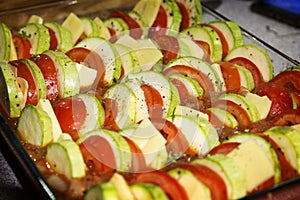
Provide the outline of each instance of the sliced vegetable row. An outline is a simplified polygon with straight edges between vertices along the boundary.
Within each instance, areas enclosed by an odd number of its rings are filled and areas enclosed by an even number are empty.
[[[236,134],[214,148],[204,157],[194,158],[187,162],[180,161],[169,165],[163,170],[156,170],[150,169],[146,170],[141,173],[135,173],[131,174],[119,172],[110,174],[105,182],[90,183],[89,188],[84,196],[85,199],[92,199],[96,197],[100,197],[104,199],[121,199],[125,198],[130,199],[196,199],[200,198],[211,199],[237,199],[253,193],[273,186],[281,182],[298,176],[299,172],[299,149],[297,144],[299,140],[299,127],[297,125],[292,127],[286,126],[274,127],[261,134],[247,133]],[[63,145],[66,141],[55,143]],[[47,155],[51,156],[52,148]],[[59,162],[57,167],[62,167]]]

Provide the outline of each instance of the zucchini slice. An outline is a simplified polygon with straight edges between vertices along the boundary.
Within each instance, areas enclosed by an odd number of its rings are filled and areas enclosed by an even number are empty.
[[[14,74],[12,70],[7,63],[4,62],[0,62],[0,88],[1,86],[0,99],[2,104],[7,111],[9,116],[13,118],[15,117],[19,117],[21,112],[22,97],[23,97],[21,92],[20,94],[20,89],[17,83],[17,81]]]
[[[46,159],[53,169],[57,172],[61,174],[63,174],[69,178],[77,178],[84,177],[85,175],[85,171],[86,167],[79,147],[77,143],[72,140],[61,140],[63,141],[54,142],[50,144],[47,148],[46,157]]]
[[[19,132],[22,138],[23,139],[27,142],[31,144],[41,146],[45,146],[50,143],[53,139],[52,128],[52,123],[51,119],[47,113],[41,109],[35,106],[31,105],[27,105],[22,111],[21,115],[18,121],[17,129]]]

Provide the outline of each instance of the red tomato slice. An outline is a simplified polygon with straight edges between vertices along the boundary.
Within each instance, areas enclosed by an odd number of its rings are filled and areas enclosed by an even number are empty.
[[[266,180],[262,183],[255,187],[252,191],[248,191],[248,195],[249,194],[261,191],[265,189],[270,188],[273,186],[274,186],[274,176]]]
[[[179,51],[179,45],[178,41],[175,37],[166,35],[157,35],[153,37],[154,41],[158,44],[162,52],[163,56],[163,64],[165,64],[165,65],[171,60],[175,58],[177,58]]]
[[[211,61],[210,54],[211,54],[210,50],[210,46],[207,42],[199,40],[193,40],[204,52],[204,54],[202,58],[205,61],[210,63],[214,63]]]
[[[92,59],[96,59],[95,58],[91,56],[92,57],[87,57],[91,54],[93,54],[91,50],[81,47],[76,47],[74,48],[73,48],[66,52],[66,55],[73,61],[78,63],[87,62],[86,59],[89,58],[91,59],[92,63],[96,62]],[[96,68],[93,64],[93,68],[96,69]]]
[[[204,96],[208,97],[210,96],[209,93],[211,92],[215,92],[215,90],[212,82],[208,77],[207,75],[206,75],[202,72],[194,68],[188,66],[182,65],[177,65],[173,66],[164,70],[163,74],[167,76],[172,74],[177,73],[187,76],[196,80],[200,84],[204,91]]]
[[[238,127],[243,130],[250,128],[251,128],[252,124],[251,122],[248,114],[242,107],[235,103],[231,101],[227,100],[218,100],[214,102],[213,101],[212,107],[223,109],[229,112],[237,119],[238,123]]]
[[[41,54],[32,59],[34,60],[34,61],[38,66],[42,72],[46,83],[47,93],[47,99],[52,100],[56,100],[54,99],[58,98],[59,93],[58,92],[58,86],[57,71],[55,66],[51,58],[45,54]]]
[[[281,114],[286,111],[292,109],[293,109],[293,102],[291,97],[285,88],[279,85],[275,82],[267,82],[269,83],[264,83],[259,85],[256,90],[258,95],[263,96],[267,96],[272,102],[272,104],[269,112],[268,117],[274,117]]]
[[[157,16],[152,26],[152,27],[156,27],[165,28],[167,27],[167,15],[165,9],[164,10],[163,6],[160,6]]]
[[[221,129],[222,130],[225,126],[224,124],[215,114],[208,110],[204,110],[206,111],[202,111],[208,115],[209,121],[214,127],[219,133]]]
[[[222,50],[222,58],[224,58],[227,54],[229,50],[229,46],[227,41],[223,34],[219,29],[212,25],[208,24],[201,24],[201,26],[206,26],[211,28],[216,32],[220,39],[221,40],[222,48],[223,52]]]
[[[210,56],[211,52],[210,51],[210,47],[208,43],[204,41],[198,40],[193,40],[201,47],[202,47],[207,55]]]
[[[86,139],[81,143],[79,145],[81,151],[85,162],[88,168],[92,170],[92,171],[108,173],[113,172],[116,167],[116,160],[114,155],[113,150],[110,144],[107,140],[100,136],[96,135],[94,135]]]
[[[101,57],[96,53],[88,49],[81,47],[76,47],[66,52],[66,55],[73,61],[79,63],[81,63],[93,69],[97,70],[97,76],[92,87],[97,87],[95,88],[103,87],[104,83],[103,79],[105,74],[105,66]],[[93,88],[85,88],[84,91],[91,89]]]
[[[109,32],[111,37],[110,37],[109,41],[112,43],[115,43],[117,40],[118,39],[116,35],[116,31],[113,29],[108,27]]]
[[[51,28],[47,27],[50,37],[50,48],[48,49],[53,50],[57,50],[58,45],[58,41],[56,36],[55,33]]]
[[[241,86],[241,81],[239,73],[236,67],[232,63],[228,62],[219,62],[221,70],[225,83],[226,87],[226,91],[229,92],[237,92],[240,90]]]
[[[11,61],[10,64],[17,68],[17,76],[20,77],[24,78],[28,83],[28,89],[27,96],[26,105],[30,104],[35,105],[37,105],[38,101],[39,101],[38,86],[34,76],[30,68],[26,63],[21,61],[22,60],[14,60],[16,61]]]
[[[299,175],[298,174],[297,170],[293,168],[284,155],[281,149],[272,138],[271,139],[268,135],[262,134],[257,134],[261,137],[268,141],[271,145],[275,151],[278,158],[280,164],[281,176],[281,181],[284,181],[295,177]]]
[[[182,163],[174,166],[180,168],[185,169],[193,173],[195,177],[209,188],[211,194],[212,200],[224,200],[228,199],[228,194],[227,187],[223,179],[214,171],[207,167],[203,165],[198,164]]]
[[[155,36],[156,35],[165,35],[167,26],[167,16],[166,12],[162,6],[160,6],[157,16],[152,26],[149,30],[148,36],[151,38]]]
[[[190,96],[190,95],[187,89],[183,83],[179,80],[171,77],[170,79],[169,77],[169,79],[177,89],[179,93],[181,103],[183,101],[184,101],[186,97]]]
[[[241,144],[238,142],[225,142],[227,143],[223,143],[215,147],[209,151],[208,155],[221,154],[227,155],[229,153],[233,150],[238,146]]]
[[[161,170],[153,170],[155,171],[151,171],[133,175],[133,176],[130,181],[130,184],[139,183],[151,183],[159,186],[166,194],[169,198],[171,200],[188,200],[188,197],[185,191],[181,185],[172,177],[165,172]]]
[[[116,116],[118,111],[117,107],[117,103],[114,99],[106,98],[104,99],[103,100],[104,104],[103,105],[105,112],[105,116],[104,127],[111,130],[118,131],[120,130],[119,126],[116,124],[115,119]]]
[[[228,61],[230,62],[239,65],[246,68],[247,69],[251,72],[254,80],[255,86],[257,86],[262,83],[264,82],[262,75],[258,67],[252,62],[246,58],[242,57],[237,57],[232,59]]]
[[[272,121],[273,122],[273,126],[280,126],[291,125],[300,124],[300,108],[296,109],[289,110],[281,114],[276,116]]]
[[[272,118],[268,118],[264,120],[256,121],[258,122],[253,123],[253,127],[251,128],[251,132],[258,133],[262,132],[272,127],[277,126],[289,126],[293,125],[300,124],[300,110],[299,108],[297,109],[292,109],[282,112],[284,113],[278,114]]]
[[[18,35],[14,35],[12,36],[14,45],[16,49],[18,59],[25,58],[31,58],[32,56],[30,52],[31,48],[31,45],[30,41],[26,38],[22,37]]]
[[[130,36],[134,38],[134,39],[138,39],[141,38],[142,34],[143,34],[143,30],[142,30],[140,25],[132,18],[126,13],[125,12],[114,10],[116,11],[112,11],[108,18],[114,18],[112,17],[120,18],[124,20],[128,26],[130,30]]]
[[[182,20],[180,25],[180,29],[179,29],[180,31],[184,30],[184,29],[189,27],[190,23],[188,10],[187,9],[183,3],[179,2],[176,1],[177,6],[178,6],[182,16]]]
[[[299,109],[300,105],[300,92],[299,88],[300,86],[298,82],[296,81],[299,77],[298,78],[299,72],[297,71],[294,71],[290,72],[280,72],[284,74],[279,74],[274,78],[276,78],[275,81],[273,80],[270,81],[275,83],[281,86],[290,94],[293,101],[297,106]],[[283,77],[281,76],[291,76],[289,77]],[[291,78],[291,80],[287,80],[290,78]],[[293,75],[290,75],[291,74]],[[297,79],[294,79],[295,78]]]
[[[152,121],[157,130],[161,131],[160,132],[167,141],[166,144],[167,150],[170,155],[179,155],[183,153],[194,155],[195,153],[190,147],[188,142],[185,137],[177,127],[170,121],[165,119],[160,119],[162,120],[156,120]]]
[[[127,142],[130,147],[130,149],[132,156],[132,160],[130,172],[137,173],[135,172],[140,172],[144,171],[147,167],[145,160],[145,159],[144,155],[139,147],[129,138],[125,136],[122,137],[127,141]]]
[[[180,100],[180,104],[186,106],[196,109],[199,109],[199,105],[198,98],[190,95],[187,89],[183,83],[179,80],[177,79],[171,78],[169,79],[177,89],[179,94]]]
[[[75,43],[75,45],[82,41],[83,40],[87,37],[88,37],[86,33],[83,32]]]
[[[66,98],[63,98],[59,99],[52,104],[53,109],[56,116],[61,127],[63,132],[68,133],[70,134],[73,140],[77,140],[79,137],[79,133],[78,133],[85,121],[87,114],[87,112],[86,107],[84,103],[80,98],[74,97],[70,97]]]
[[[148,108],[149,116],[149,117],[151,120],[156,119],[161,119],[163,115],[162,106],[163,106],[163,102],[162,98],[160,94],[156,89],[149,85],[145,84],[144,84],[142,85],[141,86],[142,91],[143,90],[145,98],[146,103]]]
[[[271,82],[274,82],[284,87],[285,87],[290,84],[292,84],[299,92],[300,90],[300,81],[299,83],[300,77],[300,71],[292,70],[288,71],[285,71],[281,72],[272,79]]]

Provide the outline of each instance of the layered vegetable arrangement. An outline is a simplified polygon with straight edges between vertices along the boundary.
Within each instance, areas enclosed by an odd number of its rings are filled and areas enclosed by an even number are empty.
[[[172,0],[140,0],[131,11],[114,11],[105,19],[78,16],[73,12],[61,23],[45,20],[38,16],[32,16],[26,25],[16,32],[11,31],[5,24],[0,23],[0,67],[1,101],[10,120],[16,120],[16,129],[24,145],[57,196],[68,199],[237,199],[295,177],[300,174],[300,112],[298,108],[300,102],[299,67],[292,67],[274,76],[272,63],[268,54],[258,46],[244,43],[240,28],[235,22],[218,20],[203,23],[200,1]]]

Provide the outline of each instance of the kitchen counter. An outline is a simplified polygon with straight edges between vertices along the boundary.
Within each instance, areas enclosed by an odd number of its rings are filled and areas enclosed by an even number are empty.
[[[228,0],[223,2],[215,8],[218,12],[222,13],[224,16],[237,22],[239,25],[265,41],[280,51],[281,51],[293,59],[300,61],[300,29],[282,23],[277,21],[252,12],[250,9],[250,7],[253,1],[238,0]],[[24,199],[28,194],[22,188],[10,167],[1,153],[0,154],[0,199]]]

